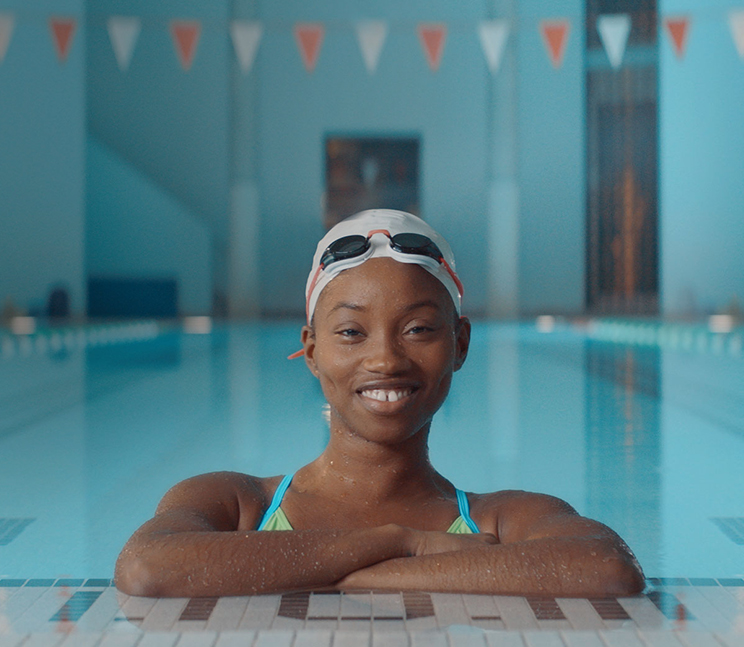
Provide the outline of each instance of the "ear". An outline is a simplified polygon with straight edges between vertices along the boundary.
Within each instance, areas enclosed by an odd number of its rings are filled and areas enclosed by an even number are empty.
[[[456,327],[456,354],[454,366],[454,370],[457,371],[463,366],[468,353],[470,341],[471,327],[471,323],[467,317],[460,317]]]
[[[310,326],[306,325],[302,327],[301,336],[301,341],[304,351],[304,356],[306,364],[312,373],[317,377],[318,373],[314,355],[316,345],[315,334],[314,330]]]

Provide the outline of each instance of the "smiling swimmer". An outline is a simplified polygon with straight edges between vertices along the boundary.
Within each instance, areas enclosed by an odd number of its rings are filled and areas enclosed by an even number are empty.
[[[332,228],[319,243],[306,286],[306,324],[301,331],[302,356],[321,386],[330,411],[330,439],[321,456],[291,475],[264,478],[231,472],[203,474],[183,481],[166,492],[154,515],[131,536],[117,560],[115,579],[118,589],[133,595],[191,597],[253,594],[316,589],[417,590],[475,593],[599,597],[637,594],[645,586],[641,568],[627,545],[607,526],[579,515],[567,503],[550,496],[520,491],[465,494],[434,469],[427,454],[431,420],[447,396],[453,374],[465,363],[470,339],[470,321],[461,315],[462,287],[448,243],[417,216],[397,211],[375,210],[353,215]]]

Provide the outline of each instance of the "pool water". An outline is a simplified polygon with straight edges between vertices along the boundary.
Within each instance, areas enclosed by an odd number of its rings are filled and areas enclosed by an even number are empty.
[[[106,334],[61,336],[52,343],[4,338],[0,355],[0,578],[111,577],[118,550],[137,526],[151,516],[163,492],[182,478],[208,471],[233,470],[265,476],[292,472],[321,453],[328,437],[320,388],[301,360],[288,361],[285,357],[299,347],[299,321],[216,326],[211,334],[195,335],[157,325],[151,335]],[[744,359],[740,353],[718,352],[716,344],[670,347],[642,340],[622,342],[597,339],[590,328],[567,324],[544,334],[532,324],[475,323],[470,356],[454,380],[450,396],[435,419],[431,436],[432,463],[458,487],[470,491],[521,489],[550,493],[566,500],[581,513],[607,523],[629,542],[650,577],[738,577],[744,574]]]

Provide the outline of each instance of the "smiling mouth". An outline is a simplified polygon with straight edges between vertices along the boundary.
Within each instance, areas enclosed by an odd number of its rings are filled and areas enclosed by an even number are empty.
[[[404,399],[412,395],[415,389],[410,387],[409,388],[399,389],[362,389],[359,393],[363,396],[381,402],[396,402]]]

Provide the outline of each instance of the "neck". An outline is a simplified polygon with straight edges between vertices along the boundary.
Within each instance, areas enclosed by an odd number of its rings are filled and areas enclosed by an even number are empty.
[[[322,455],[303,469],[308,480],[308,487],[322,489],[331,488],[336,495],[346,497],[358,495],[378,503],[403,498],[440,496],[449,492],[451,485],[432,466],[429,460],[427,442],[429,429],[429,425],[402,443],[390,445],[368,441],[352,434],[332,430],[330,442]]]

